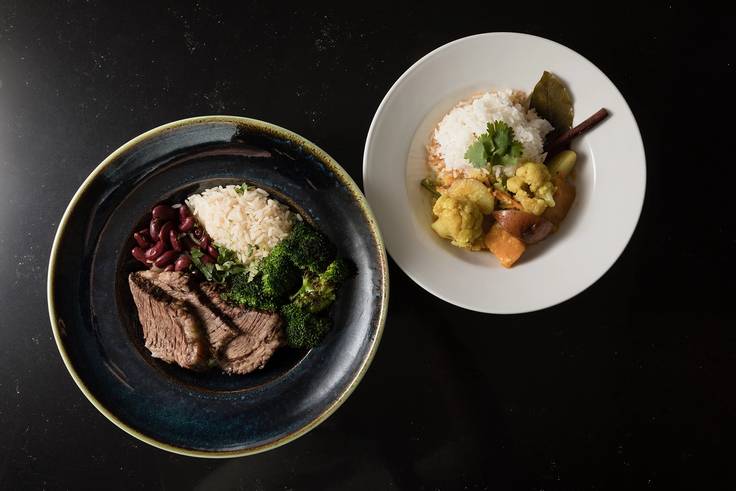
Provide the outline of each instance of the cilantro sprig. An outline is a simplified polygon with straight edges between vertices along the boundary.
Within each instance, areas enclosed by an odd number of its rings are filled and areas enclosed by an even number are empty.
[[[224,283],[229,276],[240,274],[246,271],[246,267],[239,262],[235,252],[222,246],[216,245],[218,256],[216,263],[208,263],[201,260],[205,253],[198,248],[191,248],[190,255],[193,263],[196,269],[200,271],[207,281],[214,281],[218,283]]]
[[[522,153],[523,149],[522,145],[519,141],[514,139],[514,133],[512,128],[502,121],[498,120],[492,123],[488,123],[486,132],[478,136],[476,140],[469,146],[464,156],[475,168],[487,168],[493,165],[507,165],[517,163]]]
[[[245,192],[249,190],[249,187],[247,183],[243,183],[243,184],[235,186],[235,192],[241,195],[245,193]]]

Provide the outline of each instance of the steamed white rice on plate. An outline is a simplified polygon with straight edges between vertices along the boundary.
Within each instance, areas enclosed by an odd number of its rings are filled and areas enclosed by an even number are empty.
[[[514,138],[522,144],[523,152],[519,162],[544,162],[545,155],[543,149],[545,136],[553,129],[551,124],[538,116],[534,110],[527,107],[527,96],[522,90],[498,89],[482,93],[460,102],[444,116],[435,129],[428,147],[428,163],[440,181],[446,183],[454,177],[474,177],[488,171],[474,168],[464,155],[468,148],[478,136],[486,132],[486,125],[490,122],[501,120],[514,130]],[[503,172],[508,176],[512,176],[518,165],[511,166],[496,166],[495,172]]]
[[[240,261],[245,265],[263,258],[283,239],[290,233],[294,220],[300,219],[288,207],[271,198],[265,190],[252,186],[243,186],[230,185],[214,187],[188,197],[186,203],[195,217],[215,243],[235,251]]]

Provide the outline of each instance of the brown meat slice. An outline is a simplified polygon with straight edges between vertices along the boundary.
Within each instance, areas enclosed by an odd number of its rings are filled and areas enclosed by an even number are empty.
[[[286,340],[279,314],[262,312],[228,304],[221,298],[216,284],[207,282],[195,285],[189,276],[180,272],[160,272],[150,270],[135,273],[150,282],[174,299],[188,306],[199,320],[210,341],[212,355],[224,371],[243,375],[263,366],[278,348],[286,344]]]
[[[209,298],[200,290],[192,285],[189,276],[180,272],[158,272],[149,270],[138,273],[143,277],[147,278],[171,296],[191,306],[207,333],[212,349],[213,356],[217,357],[224,346],[238,335],[238,330],[227,317],[223,316],[211,302]]]
[[[202,291],[223,315],[232,321],[232,325],[238,328],[239,334],[226,345],[218,357],[218,362],[224,371],[229,373],[244,374],[263,367],[268,360],[278,348],[286,344],[286,338],[282,325],[282,320],[278,314],[258,311],[244,308],[226,303],[218,294],[216,285],[209,283],[205,283],[200,286]]]
[[[132,273],[129,277],[129,284],[143,330],[144,344],[154,357],[170,363],[175,363],[185,368],[200,370],[205,368],[209,357],[208,341],[202,330],[198,320],[185,303],[173,298],[139,273]]]

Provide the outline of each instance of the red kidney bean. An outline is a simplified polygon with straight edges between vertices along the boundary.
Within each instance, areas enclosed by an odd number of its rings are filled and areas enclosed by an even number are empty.
[[[159,240],[164,241],[168,250],[170,233],[174,228],[174,223],[169,221],[168,221],[162,225],[159,234]]]
[[[205,234],[203,229],[198,227],[193,230],[194,237],[199,240],[203,238]]]
[[[216,261],[213,257],[206,254],[201,257],[201,261],[205,263],[209,263],[212,264],[216,263]]]
[[[180,221],[182,221],[188,217],[192,215],[187,205],[183,204],[179,207],[178,211],[180,219]]]
[[[141,262],[145,264],[147,264],[145,255],[145,251],[140,247],[133,247],[131,251],[131,255],[136,259]]]
[[[169,242],[173,250],[180,252],[182,251],[182,244],[179,239],[178,236],[178,232],[172,228],[169,232]]]
[[[188,234],[186,234],[181,237],[180,242],[182,243],[184,250],[190,250],[193,248],[198,246],[198,245],[192,237]]]
[[[140,236],[148,242],[151,242],[151,238],[150,234],[149,229],[147,226],[146,228],[142,229],[137,232]]]
[[[177,214],[176,210],[167,205],[160,204],[153,208],[152,213],[153,218],[158,218],[162,220],[171,220],[175,218]]]
[[[162,268],[168,265],[174,261],[178,256],[178,252],[171,250],[163,253],[155,260],[154,265],[157,267]]]
[[[166,245],[164,241],[158,241],[155,245],[148,249],[145,253],[145,258],[148,260],[154,260],[163,254],[165,250]]]
[[[212,245],[207,245],[206,249],[208,254],[214,258],[217,259],[219,255],[219,253],[216,248]]]
[[[133,237],[136,242],[140,248],[147,249],[149,248],[151,244],[143,237],[143,235],[138,232],[133,233]]]
[[[168,272],[175,271],[174,264],[168,264],[164,269],[164,271]]]
[[[187,255],[180,255],[178,259],[176,261],[174,265],[174,270],[177,271],[183,271],[187,269],[191,264],[191,260],[189,256]]]
[[[190,216],[189,216],[179,222],[179,230],[183,232],[187,232],[191,230],[193,228],[195,221],[194,222],[194,217]]]
[[[189,232],[191,233],[187,234],[196,247],[203,249],[203,252],[207,252],[205,250],[209,244],[210,238],[201,232],[199,235]]]
[[[200,242],[199,239],[194,236],[193,233],[190,232],[185,234],[187,240],[190,245],[191,243],[191,247],[199,247]]]
[[[160,232],[163,223],[159,218],[155,218],[151,220],[149,228],[149,233],[152,240],[157,241],[159,240],[159,236]]]

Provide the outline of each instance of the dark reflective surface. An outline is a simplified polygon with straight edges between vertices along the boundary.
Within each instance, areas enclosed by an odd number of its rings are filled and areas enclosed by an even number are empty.
[[[432,7],[361,8],[356,12],[239,3],[236,11],[216,4],[152,6],[7,1],[0,3],[0,219],[0,313],[0,489],[80,489],[105,486],[109,489],[641,489],[733,489],[736,341],[731,293],[735,242],[729,186],[730,152],[726,147],[730,100],[720,95],[734,84],[733,19],[726,11],[682,10],[675,6],[569,5],[559,16],[533,9],[521,15],[518,5],[479,3],[439,12]],[[206,461],[171,455],[138,442],[112,425],[87,402],[66,372],[52,340],[45,305],[45,271],[51,240],[63,208],[88,173],[120,143],[161,123],[204,113],[241,114],[272,121],[304,135],[326,149],[360,182],[364,138],[377,105],[394,80],[419,56],[456,37],[492,30],[514,30],[542,35],[572,47],[604,70],[626,97],[640,125],[648,159],[648,189],[641,222],[632,242],[616,265],[589,290],[560,306],[534,314],[506,317],[469,313],[436,300],[413,284],[392,264],[391,307],[384,337],[373,365],[356,392],[325,424],[296,442],[263,455],[227,461]],[[713,138],[686,145],[683,126],[694,119],[695,134],[708,113]],[[718,178],[703,181],[698,174],[718,162]]]

